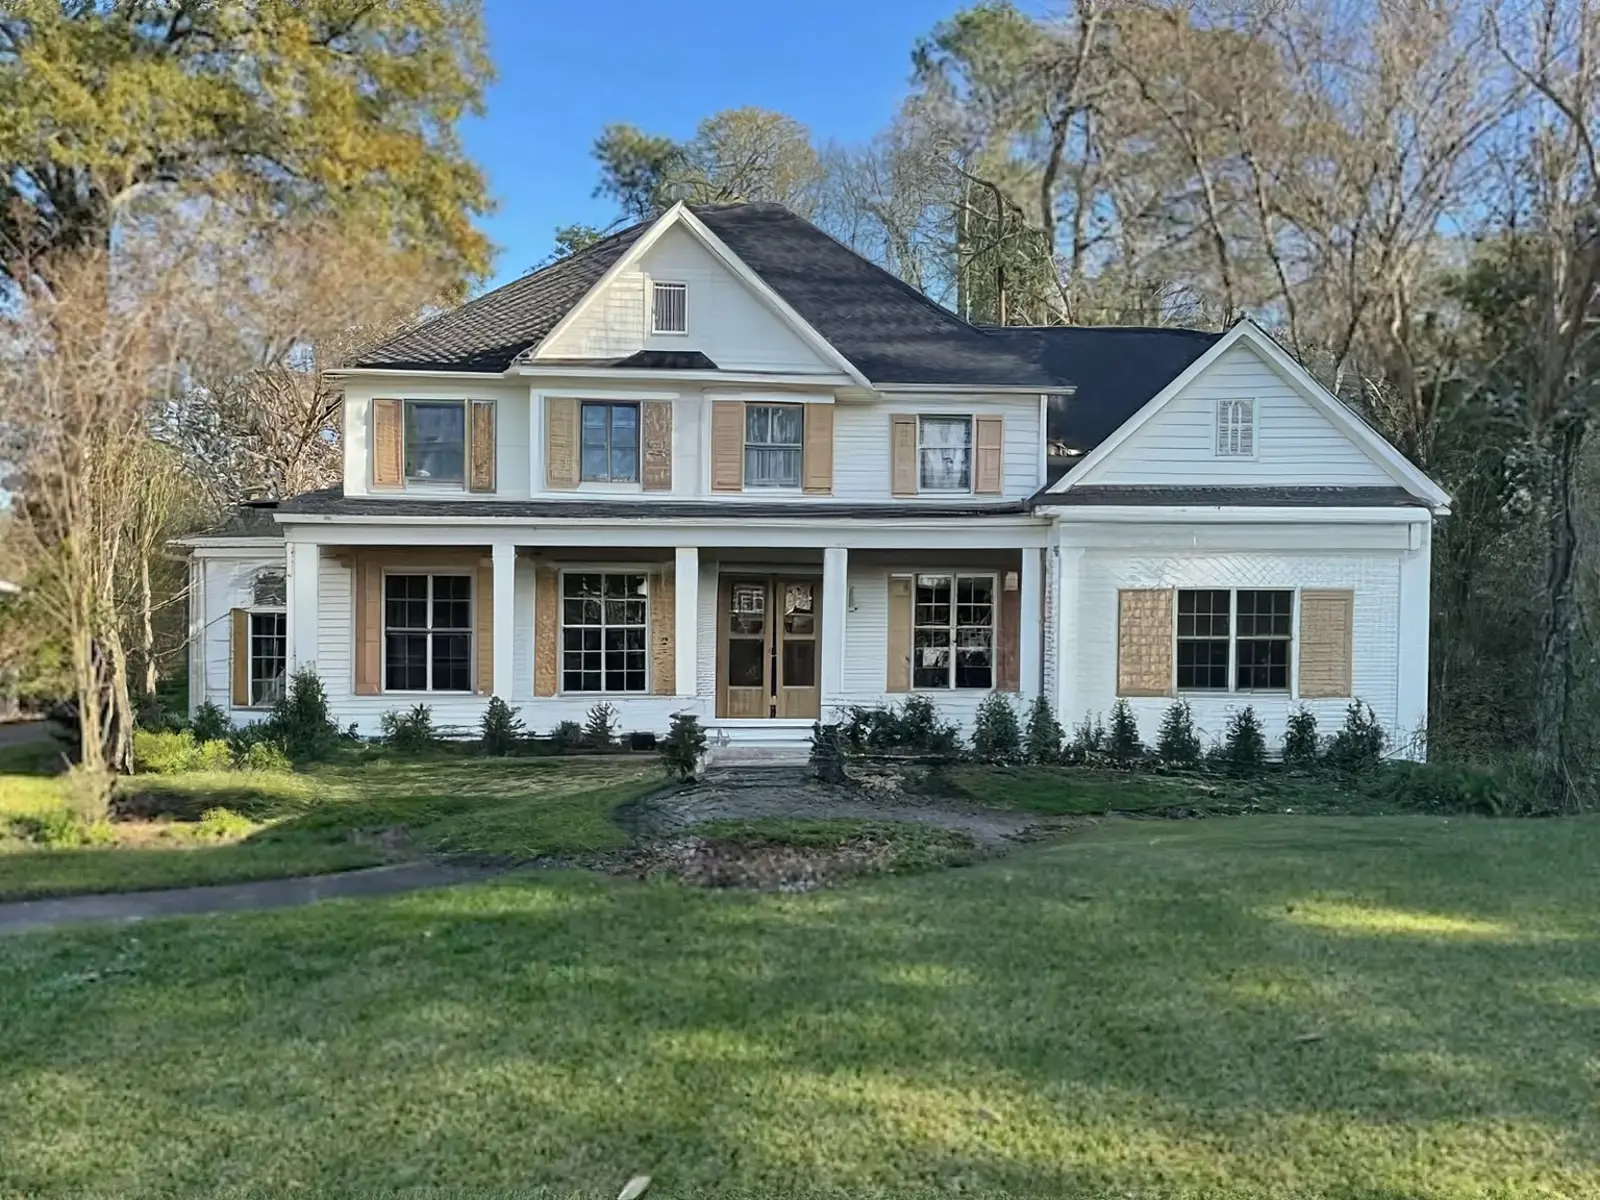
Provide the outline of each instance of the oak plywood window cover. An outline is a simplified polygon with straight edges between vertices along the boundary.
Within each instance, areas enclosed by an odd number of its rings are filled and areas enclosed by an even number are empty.
[[[384,576],[384,621],[383,669],[384,691],[468,692],[472,690],[473,635],[471,574],[462,573],[404,574],[391,573]]]
[[[925,574],[915,576],[912,612],[911,684],[914,689],[990,689],[995,684],[996,578],[993,574]]]
[[[797,489],[801,486],[804,410],[801,405],[772,405],[746,404],[743,481],[746,488],[784,488]]]
[[[687,334],[687,284],[679,282],[654,282],[652,293],[652,334]]]
[[[1354,592],[1347,589],[1304,590],[1301,595],[1298,689],[1301,696],[1307,698],[1344,698],[1353,695]]]
[[[564,572],[561,578],[561,691],[576,693],[645,693],[648,689],[649,626],[649,595],[646,575],[642,572]]]

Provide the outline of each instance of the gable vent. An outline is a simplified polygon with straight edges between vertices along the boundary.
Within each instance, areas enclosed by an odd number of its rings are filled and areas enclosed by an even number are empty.
[[[655,282],[653,286],[652,333],[687,333],[687,285],[682,283]]]
[[[1253,457],[1255,453],[1254,402],[1249,399],[1222,399],[1217,404],[1216,454],[1221,457]]]

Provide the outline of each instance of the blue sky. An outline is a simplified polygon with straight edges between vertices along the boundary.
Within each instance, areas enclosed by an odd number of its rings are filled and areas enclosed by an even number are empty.
[[[913,42],[963,5],[947,0],[695,0],[665,5],[637,0],[486,0],[490,50],[500,77],[488,95],[486,117],[469,121],[462,132],[467,150],[484,168],[499,209],[482,224],[497,247],[494,283],[506,282],[547,256],[555,227],[576,221],[604,224],[616,214],[612,202],[591,197],[597,176],[589,148],[603,125],[628,121],[651,132],[686,138],[701,117],[721,109],[752,105],[785,112],[809,126],[816,141],[860,142],[888,123],[906,92]]]

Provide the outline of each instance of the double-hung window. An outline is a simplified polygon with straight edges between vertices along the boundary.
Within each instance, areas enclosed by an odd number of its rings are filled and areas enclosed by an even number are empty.
[[[923,416],[918,419],[918,454],[919,492],[971,492],[972,448],[972,421],[970,417],[947,417]]]
[[[466,420],[465,402],[459,401],[427,401],[407,400],[404,404],[405,477],[408,482],[425,483],[463,484],[465,480]]]
[[[797,488],[801,487],[803,408],[799,405],[751,405],[745,407],[744,486],[748,488]]]
[[[648,687],[648,595],[645,575],[641,573],[568,572],[562,576],[562,690],[566,692],[645,692]]]
[[[265,707],[273,705],[283,696],[287,662],[286,612],[281,611],[252,611],[249,615],[249,701],[252,706]]]
[[[995,576],[986,574],[920,574],[915,577],[913,605],[912,683],[913,689],[993,688],[995,673]]]
[[[1288,691],[1289,665],[1293,626],[1293,591],[1287,590],[1238,589],[1186,589],[1177,591],[1176,682],[1179,691]]]
[[[473,631],[472,622],[472,579],[467,574],[388,574],[384,581],[384,687],[391,691],[471,691],[472,684]]]
[[[640,451],[639,406],[632,403],[584,402],[581,407],[581,481],[586,482],[638,482]]]

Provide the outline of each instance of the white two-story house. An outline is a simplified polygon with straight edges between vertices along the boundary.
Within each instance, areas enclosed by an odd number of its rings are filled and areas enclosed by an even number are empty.
[[[813,722],[842,707],[926,694],[962,724],[991,691],[1050,696],[1068,726],[1127,697],[1150,739],[1172,697],[1187,697],[1204,732],[1219,736],[1231,709],[1253,704],[1274,739],[1302,701],[1330,728],[1353,697],[1368,702],[1401,743],[1423,727],[1427,708],[1430,531],[1448,497],[1249,322],[1221,334],[1172,329],[973,327],[778,205],[677,206],[397,337],[345,372],[343,486],[241,511],[223,528],[191,540],[192,704],[211,700],[247,721],[277,698],[288,671],[314,666],[340,722],[374,734],[384,711],[429,703],[439,724],[471,726],[497,693],[539,731],[609,701],[625,730],[664,731],[673,712],[694,711],[724,745],[802,746]]]

